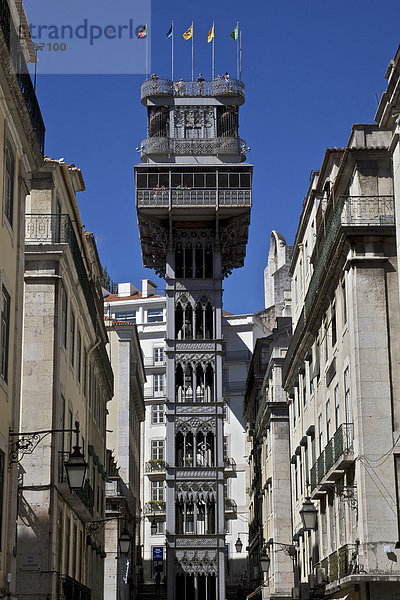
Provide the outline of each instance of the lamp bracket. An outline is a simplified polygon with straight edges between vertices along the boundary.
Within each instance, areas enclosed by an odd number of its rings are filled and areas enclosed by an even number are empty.
[[[54,429],[31,432],[13,432],[11,427],[9,431],[9,469],[13,463],[19,463],[23,457],[28,454],[32,454],[40,442],[49,435],[55,433],[75,433],[78,441],[79,435],[79,423],[76,421],[74,429]],[[18,438],[16,439],[12,441],[12,438]]]
[[[88,523],[87,528],[88,533],[98,533],[105,524],[106,523],[110,521],[117,520],[123,520],[123,517],[119,516],[114,516],[116,517],[110,517],[105,519],[92,521]]]

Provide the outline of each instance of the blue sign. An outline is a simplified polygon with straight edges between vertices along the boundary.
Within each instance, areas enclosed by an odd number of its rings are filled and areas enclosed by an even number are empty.
[[[226,544],[225,547],[225,551],[226,559],[229,559],[229,544]]]
[[[164,548],[162,547],[154,547],[152,548],[153,554],[153,561],[162,561],[163,559],[163,554]]]

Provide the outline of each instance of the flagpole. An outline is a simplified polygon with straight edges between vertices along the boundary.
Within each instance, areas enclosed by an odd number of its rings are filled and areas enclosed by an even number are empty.
[[[192,82],[194,79],[194,37],[193,20],[192,23]]]
[[[215,70],[215,39],[214,20],[213,22],[213,30],[212,49],[212,81],[214,80]]]
[[[239,71],[239,79],[241,82],[242,78],[242,31],[240,31],[240,48],[239,52],[240,54]]]
[[[149,32],[148,25],[146,22],[146,81],[148,78],[148,44]]]
[[[237,79],[239,79],[239,41],[237,38],[236,42],[237,46]],[[239,22],[238,20],[237,24],[238,36],[239,34]]]
[[[171,73],[172,83],[174,80],[174,21],[172,21],[172,38],[171,43],[172,41],[171,62]]]

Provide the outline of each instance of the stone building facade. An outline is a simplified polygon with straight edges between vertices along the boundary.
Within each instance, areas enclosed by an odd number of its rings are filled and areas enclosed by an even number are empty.
[[[0,21],[0,233],[0,594],[7,594],[11,599],[15,597],[16,562],[14,552],[17,497],[18,469],[16,465],[9,469],[9,429],[19,431],[21,352],[23,312],[24,237],[24,221],[25,201],[30,185],[30,174],[42,166],[45,129],[36,96],[27,71],[26,61],[30,58],[31,41],[25,35],[27,22],[23,6],[11,0],[2,2]],[[16,34],[21,23],[20,35]]]
[[[101,268],[93,236],[84,231],[76,201],[76,193],[84,189],[84,183],[80,169],[61,161],[46,159],[45,166],[32,177],[32,188],[26,204],[25,229],[25,260],[24,319],[22,363],[21,431],[70,430],[66,433],[53,433],[36,437],[34,445],[20,456],[18,529],[16,552],[18,562],[17,595],[20,599],[88,598],[101,600],[103,596],[104,539],[102,530],[91,534],[88,529],[90,523],[104,518],[105,501],[106,461],[105,443],[106,405],[112,396],[113,376],[105,346],[107,338],[103,315],[103,300],[99,280]],[[66,479],[65,463],[76,441],[72,433],[75,421],[79,422],[79,442],[88,465],[82,490],[71,492]]]
[[[286,355],[283,371],[283,383],[289,398],[292,515],[295,553],[294,562],[294,597],[304,598],[317,597],[388,600],[394,598],[400,586],[400,572],[398,566],[398,509],[396,473],[399,443],[398,426],[399,349],[398,344],[398,325],[399,303],[392,169],[390,152],[391,132],[376,125],[354,125],[346,148],[327,150],[320,171],[313,173],[303,208],[295,241],[291,266],[293,309],[293,336]],[[308,495],[318,511],[318,529],[313,531],[304,529],[299,513]]]
[[[244,416],[247,423],[248,441],[249,536],[248,541],[248,579],[249,591],[270,598],[290,598],[293,585],[293,558],[289,552],[292,541],[291,521],[288,517],[291,509],[290,494],[289,433],[289,414],[286,397],[282,384],[282,367],[291,336],[290,276],[289,271],[292,249],[281,234],[272,231],[267,266],[265,270],[265,308],[258,316],[272,328],[267,336],[257,341],[249,370],[244,408]],[[265,584],[260,562],[261,552],[267,545],[271,561],[269,578]]]
[[[140,566],[137,560],[141,550],[140,525],[141,491],[142,485],[140,472],[141,468],[141,425],[144,420],[145,414],[143,386],[146,380],[143,357],[136,325],[127,320],[110,319],[106,317],[106,327],[109,339],[109,355],[115,378],[114,395],[108,405],[107,424],[107,452],[111,455],[109,459],[112,466],[113,475],[106,484],[106,518],[111,520],[105,524],[105,551],[107,555],[105,563],[104,600],[134,600],[138,587]],[[120,555],[118,547],[118,538],[124,529],[128,530],[131,536],[130,552],[125,556]]]

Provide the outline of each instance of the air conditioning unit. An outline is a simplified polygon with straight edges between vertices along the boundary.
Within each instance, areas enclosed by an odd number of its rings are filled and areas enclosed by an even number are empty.
[[[292,590],[292,599],[295,600],[300,600],[300,588],[298,587],[293,587]]]
[[[325,569],[321,567],[317,567],[315,572],[316,582],[317,586],[321,586],[326,584],[327,582],[328,584],[328,577],[327,577]]]

